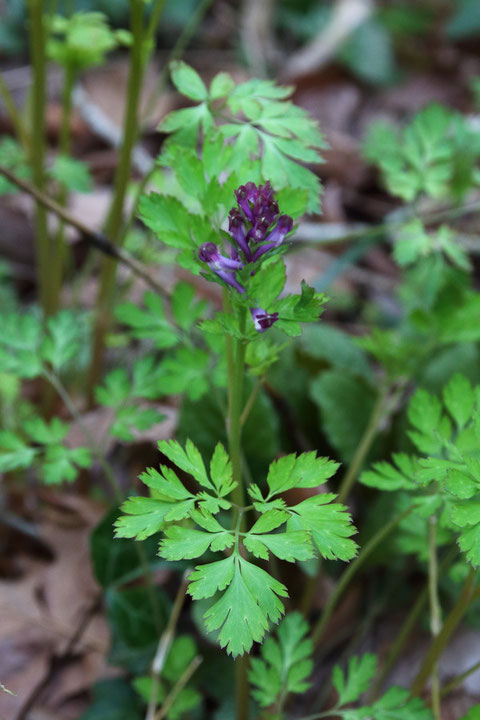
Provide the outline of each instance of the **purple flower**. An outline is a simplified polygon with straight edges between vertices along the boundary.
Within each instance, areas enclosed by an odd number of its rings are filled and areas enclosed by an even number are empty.
[[[242,253],[247,263],[253,262],[270,250],[281,245],[285,237],[291,230],[293,226],[293,220],[285,215],[279,216],[279,208],[274,196],[273,189],[269,182],[258,186],[250,182],[245,185],[239,187],[235,192],[238,208],[233,208],[229,214],[229,230],[238,250]]]
[[[256,331],[262,333],[269,329],[278,319],[278,312],[269,313],[264,310],[260,308],[251,308],[250,310]]]
[[[264,243],[256,249],[253,255],[253,261],[255,261],[266,252],[280,246],[288,233],[292,230],[293,224],[292,218],[286,215],[279,216],[279,218],[274,228],[265,239]]]
[[[237,208],[233,208],[229,214],[229,230],[233,238],[237,245],[244,254],[247,262],[250,262],[252,257],[246,236],[246,232],[244,224],[244,219],[241,212]]]
[[[245,265],[240,261],[233,258],[228,258],[220,253],[217,245],[211,241],[203,244],[199,247],[198,254],[200,260],[206,263],[213,272],[214,272],[225,282],[236,289],[240,293],[244,293],[244,288],[238,282],[234,274],[236,270],[240,269]]]

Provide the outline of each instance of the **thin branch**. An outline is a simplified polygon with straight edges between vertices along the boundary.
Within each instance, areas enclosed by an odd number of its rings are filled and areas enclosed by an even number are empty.
[[[160,295],[166,298],[170,297],[169,292],[152,278],[146,270],[143,265],[122,249],[114,245],[103,233],[93,230],[72,215],[54,200],[29,182],[17,177],[8,169],[0,165],[0,174],[35,199],[42,206],[54,214],[64,222],[77,230],[85,241],[104,254],[117,260],[127,267]]]
[[[185,686],[201,663],[203,659],[199,656],[196,656],[189,665],[172,690],[166,699],[162,707],[156,715],[154,720],[163,720],[167,715],[176,699],[181,691]]]
[[[184,603],[190,568],[184,574],[181,585],[178,590],[170,616],[166,627],[160,638],[155,656],[152,664],[151,673],[151,679],[152,679],[150,696],[145,720],[155,720],[156,711],[161,674],[169,651],[175,634],[176,626]]]

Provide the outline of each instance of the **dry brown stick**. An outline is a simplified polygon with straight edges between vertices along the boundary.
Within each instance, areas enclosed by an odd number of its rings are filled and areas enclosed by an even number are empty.
[[[19,178],[8,169],[0,165],[0,174],[12,183],[34,198],[38,203],[54,214],[64,222],[77,230],[90,245],[106,255],[114,258],[123,264],[150,286],[156,292],[164,297],[170,297],[169,292],[152,278],[141,263],[136,260],[121,248],[115,246],[103,233],[93,230],[72,215],[54,200],[29,182]]]

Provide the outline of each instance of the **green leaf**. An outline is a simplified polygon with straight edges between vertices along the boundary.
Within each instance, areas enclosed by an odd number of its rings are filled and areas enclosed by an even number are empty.
[[[142,720],[144,716],[144,712],[140,699],[137,695],[131,688],[125,678],[120,677],[98,681],[93,686],[93,700],[91,706],[80,716],[79,720],[125,720],[126,716],[130,720]]]
[[[412,220],[402,227],[396,235],[394,249],[394,257],[398,264],[405,266],[415,262],[421,257],[429,255],[433,250],[433,243],[430,235],[426,232],[422,222],[418,218]]]
[[[236,555],[234,559],[233,575],[230,583],[220,599],[204,613],[205,625],[208,631],[221,629],[218,638],[221,647],[226,647],[228,653],[236,656],[250,651],[253,642],[261,642],[270,622],[277,622],[284,611],[280,597],[287,597],[287,592],[285,586],[273,578],[266,572]]]
[[[225,72],[220,72],[214,77],[210,85],[210,99],[214,100],[228,96],[234,88],[235,84],[230,74]]]
[[[480,705],[475,705],[477,706],[472,707],[467,714],[460,720],[480,720]]]
[[[174,464],[184,471],[192,475],[199,484],[207,489],[214,490],[214,487],[208,477],[202,457],[199,451],[191,441],[187,439],[184,450],[176,440],[170,440],[168,441],[159,441],[158,446],[159,450]]]
[[[43,359],[50,363],[57,372],[65,365],[74,358],[80,349],[79,324],[77,315],[71,311],[63,310],[57,314],[49,318],[47,322],[47,333],[43,340],[41,347],[41,354]]]
[[[232,465],[223,445],[219,442],[215,448],[211,461],[210,468],[210,474],[212,482],[220,498],[227,495],[236,487],[237,483],[232,481]]]
[[[87,193],[91,192],[93,187],[93,181],[87,165],[83,162],[68,156],[57,155],[49,172],[50,176],[62,185],[68,190],[74,192]]]
[[[348,668],[346,675],[337,664],[334,668],[332,675],[332,682],[338,694],[338,705],[342,706],[358,700],[368,688],[376,673],[377,667],[377,661],[376,656],[370,653],[367,653],[361,657],[354,656],[349,659]]]
[[[364,22],[353,32],[340,52],[339,58],[359,78],[375,85],[383,85],[391,82],[395,75],[395,59],[391,36],[383,23],[374,18]]]
[[[7,169],[13,171],[16,177],[25,180],[29,180],[31,176],[31,172],[25,152],[19,142],[8,136],[2,136],[0,139],[0,156],[2,165]],[[2,176],[0,179],[0,195],[11,194],[19,192],[19,188]]]
[[[172,145],[169,149],[168,155],[164,161],[170,167],[174,168],[176,176],[180,186],[189,197],[203,203],[205,194],[207,190],[207,184],[203,164],[197,154],[196,149],[178,145]]]
[[[116,410],[115,419],[110,429],[110,433],[115,437],[127,442],[135,438],[135,434],[146,430],[161,422],[166,417],[162,413],[152,407],[140,407],[134,404],[130,404]]]
[[[452,520],[454,524],[463,528],[459,536],[458,543],[462,551],[466,553],[466,559],[472,566],[477,567],[480,565],[480,503],[472,501],[466,501],[464,504],[455,506],[452,511]]]
[[[131,497],[122,504],[121,509],[125,515],[119,517],[115,524],[115,533],[116,537],[125,538],[134,538],[142,540],[160,531],[164,525],[165,517],[174,507],[173,503],[160,500],[153,498],[135,497]],[[188,507],[184,515],[188,515]]]
[[[459,429],[463,428],[470,418],[473,410],[475,399],[473,389],[470,383],[464,376],[456,373],[443,390],[443,398],[446,408],[456,423]]]
[[[107,616],[112,635],[112,641],[109,657],[109,662],[114,665],[121,665],[135,673],[148,672],[156,650],[159,635],[165,627],[169,613],[168,599],[164,593],[157,588],[150,589],[143,586],[138,586],[118,590],[110,588],[106,593]],[[153,601],[156,605],[155,612],[152,606]]]
[[[90,556],[95,578],[104,590],[113,585],[121,585],[142,575],[144,571],[139,564],[138,550],[132,541],[115,538],[113,534],[113,526],[119,515],[119,508],[115,507],[108,511],[92,532],[90,536]],[[164,565],[164,561],[160,560],[157,555],[157,541],[153,538],[143,541],[143,549],[149,565],[152,570],[156,567]]]
[[[309,534],[304,531],[290,531],[279,533],[265,534],[259,535],[254,533],[254,528],[253,528],[244,539],[244,544],[248,551],[257,557],[268,559],[268,550],[280,559],[290,562],[303,561],[313,558],[315,554]],[[268,512],[278,512],[275,509]]]
[[[282,291],[284,287],[286,279],[286,271],[283,259],[280,258],[273,263],[268,264],[255,273],[248,285],[248,293],[253,305],[268,310],[272,305]]]
[[[377,701],[370,707],[362,709],[362,718],[366,718],[371,717],[375,720],[434,720],[431,711],[420,698],[411,698],[409,691],[400,687],[392,687],[386,692],[384,696]]]
[[[178,282],[174,289],[171,300],[173,316],[176,322],[183,330],[187,330],[191,329],[202,315],[206,307],[206,301],[195,302],[195,289],[191,284],[184,282]]]
[[[198,74],[195,70],[184,62],[179,60],[170,62],[170,69],[172,81],[180,92],[184,95],[194,100],[201,101],[206,99],[208,95],[207,88]]]
[[[160,556],[170,561],[174,560],[189,559],[201,557],[210,547],[213,551],[221,551],[233,546],[235,539],[232,531],[223,530],[215,533],[199,531],[192,528],[183,527],[175,525],[165,528],[165,536],[160,543],[159,552]]]
[[[192,226],[194,217],[175,197],[163,195],[153,192],[148,195],[142,195],[139,202],[139,215],[144,224],[156,234],[163,243],[175,248],[192,250],[196,247],[192,234]]]
[[[271,463],[267,478],[267,482],[270,492],[268,497],[281,493],[293,488],[311,488],[320,486],[335,474],[340,465],[324,457],[317,458],[314,450],[297,456],[293,454],[285,456]]]
[[[354,375],[370,379],[372,374],[366,354],[354,341],[351,336],[330,325],[324,322],[304,326],[299,343],[302,352],[310,357],[327,362],[333,367],[345,370]]]
[[[148,339],[155,343],[156,348],[167,348],[176,345],[178,341],[178,334],[166,318],[162,299],[157,294],[152,291],[147,291],[143,298],[144,303],[147,309],[143,310],[133,303],[126,303],[119,306],[115,309],[115,314],[118,321],[130,327],[132,336],[139,339]]]
[[[127,372],[123,366],[112,370],[105,377],[103,386],[97,386],[95,389],[95,397],[98,403],[111,407],[119,406],[128,399],[131,393],[131,384]]]
[[[197,400],[203,397],[209,389],[208,367],[210,359],[209,354],[200,348],[190,347],[181,347],[173,353],[169,355],[162,361],[157,382],[158,391],[165,395],[184,394],[192,400]]]
[[[350,520],[350,516],[345,506],[338,503],[332,503],[335,495],[325,493],[311,497],[290,508],[291,517],[287,524],[288,531],[304,530],[310,533],[320,555],[327,559],[334,559],[349,560],[355,556],[357,549],[356,543],[350,539],[356,531]]]
[[[272,706],[281,694],[294,693],[303,693],[311,686],[307,679],[313,669],[313,644],[311,639],[306,637],[308,630],[308,625],[299,612],[288,614],[279,625],[277,632],[278,641],[269,635],[261,647],[261,658],[251,658],[250,664],[249,679],[253,687],[252,694],[262,707]]]
[[[62,445],[48,445],[46,450],[42,465],[42,471],[43,481],[47,484],[58,484],[62,482],[73,482],[77,477],[79,472],[79,468],[88,468],[92,462],[90,449],[84,447],[76,448],[68,448]]]
[[[69,425],[63,422],[57,417],[53,418],[48,424],[43,418],[35,417],[25,421],[24,426],[25,431],[35,443],[48,445],[49,444],[58,444],[65,438],[69,430]]]
[[[201,566],[196,567],[189,575],[189,584],[188,591],[191,596],[196,600],[212,597],[216,592],[224,590],[231,582],[234,572],[235,559],[234,555],[230,555],[228,558]]]
[[[383,461],[374,463],[371,470],[363,472],[360,477],[360,482],[367,486],[387,491],[395,491],[401,489],[406,489],[408,490],[417,488],[414,478],[418,467],[418,459],[403,453],[394,453],[392,457],[394,464]]]
[[[409,435],[420,451],[426,454],[437,454],[442,446],[441,434],[442,408],[440,401],[434,396],[422,389],[418,389],[412,398],[408,410],[408,419],[415,429],[414,431],[410,431]]]
[[[311,384],[311,397],[318,406],[320,410],[323,427],[329,441],[338,451],[343,460],[348,462],[351,458],[365,429],[367,420],[373,410],[374,396],[372,388],[361,379],[340,370],[329,370],[319,375]]]
[[[8,431],[0,431],[0,472],[7,472],[18,469],[29,467],[33,462],[37,451],[25,444],[15,433]]]

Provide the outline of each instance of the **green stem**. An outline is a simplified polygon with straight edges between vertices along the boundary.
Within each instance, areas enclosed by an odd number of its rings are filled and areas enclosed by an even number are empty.
[[[114,192],[105,227],[105,233],[114,245],[121,245],[124,236],[122,232],[123,210],[132,164],[132,155],[138,132],[138,111],[145,66],[144,23],[144,0],[131,0],[131,22],[132,42],[130,54],[130,64],[123,130],[123,140],[114,182]],[[92,358],[88,381],[88,395],[91,403],[93,400],[93,390],[99,379],[100,375],[104,351],[105,337],[111,324],[112,309],[117,262],[112,258],[104,258],[101,269],[99,290],[96,305],[96,323],[94,328]]]
[[[30,29],[29,35],[30,41],[30,51],[32,67],[31,106],[31,137],[30,158],[33,180],[36,187],[43,191],[45,186],[45,172],[44,167],[46,143],[45,126],[46,80],[46,32],[43,0],[28,0]],[[40,302],[45,315],[53,315],[59,308],[59,299],[52,294],[51,290],[53,277],[51,273],[52,249],[48,234],[46,213],[41,204],[36,203],[35,225],[38,283]]]
[[[327,602],[320,618],[314,630],[313,637],[314,642],[317,646],[321,640],[329,620],[342,594],[353,578],[373,551],[395,528],[404,518],[412,512],[413,505],[395,517],[378,531],[367,543],[361,550],[359,554],[343,573],[332,594]]]
[[[149,98],[147,102],[144,117],[148,118],[152,110],[157,97],[162,93],[165,87],[168,75],[169,62],[180,57],[186,48],[192,37],[198,25],[214,0],[202,0],[195,9],[184,28],[166,61],[161,71],[154,91]],[[147,185],[157,170],[157,168],[154,164],[151,169],[142,179],[138,185],[132,205],[132,209],[125,227],[125,234],[129,231],[134,221],[136,215],[139,199],[145,190]]]
[[[339,487],[338,502],[341,503],[345,502],[351,489],[361,470],[363,465],[377,434],[378,426],[385,409],[385,405],[388,395],[388,386],[384,384],[380,389],[375,403],[373,407],[366,427],[349,465],[346,473]],[[306,615],[310,613],[316,590],[317,584],[317,575],[308,578],[305,584],[301,602],[302,613]]]
[[[167,697],[162,707],[155,716],[155,720],[163,720],[167,715],[176,699],[181,691],[186,685],[201,663],[203,659],[199,656],[196,656],[189,665],[177,682]]]
[[[16,106],[10,91],[1,73],[0,74],[0,97],[1,97],[17,138],[26,152],[30,153],[30,140],[22,118]]]
[[[162,15],[165,6],[166,0],[156,0],[153,7],[148,24],[146,35],[146,43],[148,50],[149,56],[153,50],[153,47],[155,39],[155,34]]]
[[[344,503],[348,496],[352,487],[361,471],[367,456],[375,439],[380,421],[381,421],[385,410],[385,406],[388,395],[389,389],[387,385],[382,385],[379,391],[366,427],[349,465],[347,472],[343,478],[339,489],[338,498],[338,503]]]
[[[428,582],[418,597],[401,626],[395,639],[389,650],[379,675],[376,681],[371,694],[372,698],[376,699],[379,695],[384,682],[402,651],[416,623],[428,600]],[[440,564],[440,571],[443,572],[450,564],[457,554],[457,548],[453,547],[445,556]]]
[[[180,613],[184,603],[190,569],[188,569],[184,574],[181,585],[178,590],[167,625],[160,638],[152,665],[151,676],[151,690],[145,720],[154,720],[155,717],[160,685],[160,677],[173,640]]]
[[[76,229],[91,246],[106,255],[113,257],[130,269],[133,274],[142,279],[145,283],[166,300],[170,300],[170,293],[151,277],[145,266],[139,262],[125,251],[112,244],[106,236],[90,228],[69,213],[53,199],[28,182],[17,177],[6,168],[0,165],[0,174],[32,197],[40,204],[67,224]]]
[[[232,465],[232,476],[237,485],[233,492],[233,500],[236,505],[242,507],[244,503],[243,472],[242,467],[241,436],[242,430],[241,417],[243,405],[243,393],[246,345],[243,340],[237,339],[235,343],[232,373],[229,378],[228,434],[230,458]],[[245,310],[241,309],[239,319],[239,326],[242,333],[245,328]]]
[[[436,639],[441,629],[441,611],[438,593],[438,571],[437,548],[437,519],[433,514],[429,519],[429,540],[428,545],[429,549],[428,568],[428,582],[430,609],[430,624],[432,637]],[[436,661],[432,667],[432,688],[431,692],[432,704],[432,709],[435,720],[441,720],[441,706],[440,689],[438,673],[438,664]]]
[[[462,588],[458,601],[445,620],[442,629],[432,643],[425,657],[421,667],[411,687],[411,695],[416,696],[420,695],[432,673],[433,669],[441,655],[451,636],[457,627],[473,601],[480,596],[480,588],[475,591],[474,586],[476,574],[476,570],[471,568],[468,576]]]
[[[241,414],[240,421],[241,426],[243,427],[254,405],[260,389],[262,384],[262,380],[258,379],[245,405]]]
[[[59,138],[59,152],[61,156],[68,156],[70,152],[70,136],[73,86],[75,82],[76,74],[75,68],[69,63],[64,70],[64,81],[62,95],[62,111]],[[51,289],[55,296],[60,296],[61,291],[66,247],[65,242],[65,223],[61,220],[55,237],[53,241],[53,254],[51,263],[52,273],[52,280],[57,284]],[[67,192],[66,188],[62,187],[57,198],[59,204],[64,208],[67,203]]]
[[[453,678],[450,682],[445,685],[441,691],[441,697],[445,697],[452,691],[456,689],[464,680],[475,672],[480,668],[480,660],[462,673]]]
[[[243,473],[242,464],[241,439],[242,430],[241,417],[243,405],[243,392],[246,344],[242,339],[236,339],[232,351],[232,357],[229,363],[229,379],[228,436],[229,452],[232,465],[232,478],[237,484],[233,492],[233,501],[236,505],[235,512],[235,522],[242,522],[241,508],[244,504]],[[235,668],[236,720],[248,720],[249,710],[248,663],[248,655],[243,655],[236,659]],[[244,333],[246,320],[245,310],[243,307],[239,312],[239,330]]]

